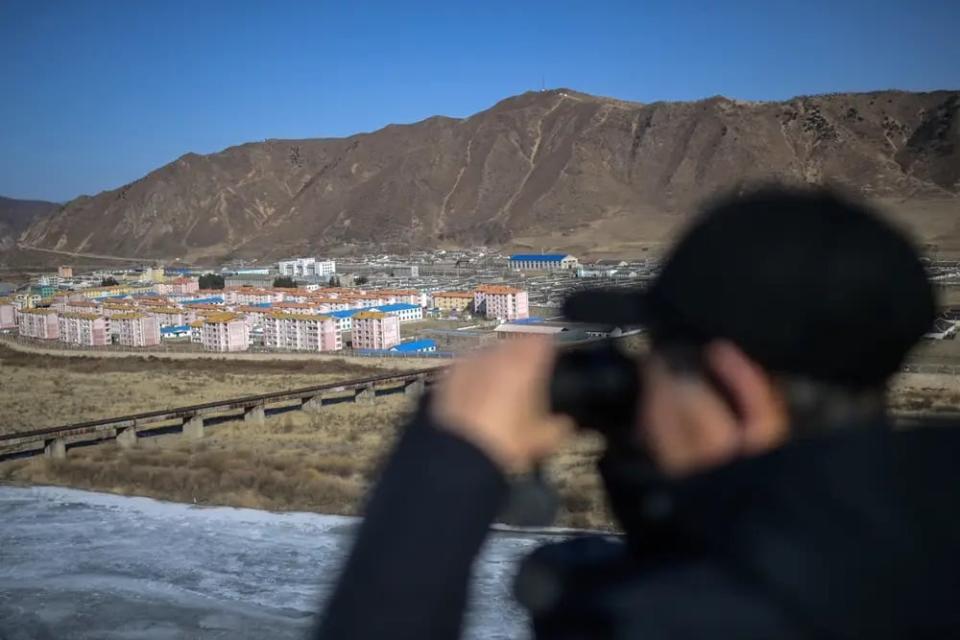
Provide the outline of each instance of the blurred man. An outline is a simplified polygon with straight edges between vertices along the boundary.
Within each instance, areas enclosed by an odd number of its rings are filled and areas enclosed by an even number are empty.
[[[594,294],[569,306],[576,320],[645,325],[651,334],[651,354],[642,361],[637,423],[624,441],[611,441],[600,466],[612,508],[625,534],[621,541],[587,537],[541,548],[523,564],[516,589],[539,638],[936,638],[960,636],[960,553],[958,431],[947,428],[891,432],[885,413],[886,387],[907,353],[932,323],[935,302],[916,252],[900,234],[863,207],[822,192],[769,190],[721,202],[704,213],[680,241],[653,285],[641,295]],[[517,342],[458,362],[406,430],[373,493],[352,554],[321,623],[320,638],[456,638],[460,632],[471,565],[505,495],[508,475],[527,471],[555,451],[575,428],[569,418],[551,413],[547,389],[556,355],[548,342]]]

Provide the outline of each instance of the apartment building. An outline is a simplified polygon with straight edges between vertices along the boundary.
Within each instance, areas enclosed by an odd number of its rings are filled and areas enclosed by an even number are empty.
[[[470,292],[452,291],[446,292],[436,292],[432,294],[433,307],[438,309],[445,313],[455,311],[459,313],[473,310],[474,294]]]
[[[400,343],[400,321],[397,316],[375,311],[363,311],[353,316],[352,340],[353,348],[358,349],[386,350]]]
[[[336,266],[334,261],[324,261],[317,258],[297,258],[278,262],[278,269],[281,275],[292,277],[313,277],[317,278],[328,277],[335,274],[336,270]]]
[[[73,270],[71,266],[58,266],[58,276],[61,278],[74,278]]]
[[[66,312],[58,315],[59,335],[59,340],[66,343],[84,346],[107,346],[110,342],[109,321],[104,316],[94,313],[72,312]]]
[[[264,346],[270,349],[300,351],[333,351],[342,349],[342,336],[334,319],[325,315],[273,312],[264,316]]]
[[[84,299],[78,300],[71,300],[67,299],[58,304],[61,311],[65,313],[81,313],[103,315],[99,313],[100,309],[100,305],[92,301]],[[55,306],[53,303],[51,307]]]
[[[142,312],[147,314],[156,318],[161,327],[172,326],[178,326],[187,324],[195,319],[195,313],[185,309],[181,309],[174,307],[149,307],[142,309]]]
[[[23,308],[17,316],[19,334],[25,337],[54,340],[59,339],[59,328],[58,315],[54,310],[41,308]]]
[[[187,324],[189,329],[190,341],[194,344],[202,344],[202,329],[204,322],[203,320],[195,320]]]
[[[161,341],[161,332],[159,320],[156,316],[143,313],[131,313],[111,316],[111,333],[117,335],[119,344],[126,346],[141,347],[158,345]]]
[[[137,311],[136,306],[130,303],[117,303],[119,302],[109,303],[104,302],[99,308],[101,314],[108,317],[115,315],[132,313]]]
[[[228,312],[220,312],[207,314],[201,328],[201,343],[205,350],[223,352],[244,351],[248,349],[249,343],[249,328],[243,316]]]
[[[478,313],[482,314],[488,319],[512,320],[529,318],[528,293],[524,290],[506,286],[496,285],[482,285],[474,291],[474,307]]]
[[[156,292],[161,295],[190,295],[199,292],[199,280],[195,278],[180,277],[166,282],[158,283],[155,287]]]
[[[13,329],[17,327],[16,314],[16,308],[11,298],[0,298],[0,331]]]
[[[233,303],[242,305],[271,304],[282,302],[284,298],[283,292],[263,289],[245,288],[240,289],[232,292],[232,299],[225,299],[229,303]]]
[[[42,298],[40,294],[28,292],[15,293],[14,300],[20,309],[33,308],[40,304]]]
[[[232,311],[243,315],[248,326],[251,330],[258,327],[262,327],[268,314],[272,312],[271,308],[256,306],[237,306]]]

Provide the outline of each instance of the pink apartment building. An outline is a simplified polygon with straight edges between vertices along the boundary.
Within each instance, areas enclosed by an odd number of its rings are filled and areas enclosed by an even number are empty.
[[[105,317],[95,313],[73,312],[65,312],[58,317],[59,331],[59,340],[66,343],[87,346],[104,346],[110,343],[109,321]]]
[[[400,321],[398,317],[380,312],[371,311],[359,313],[353,316],[352,325],[352,340],[353,348],[360,349],[385,350],[400,343]]]
[[[75,313],[98,314],[99,306],[97,303],[87,300],[66,300],[61,303],[61,310],[65,313]]]
[[[59,338],[59,325],[57,313],[51,309],[35,308],[21,309],[18,315],[18,329],[21,336],[33,338],[55,340]]]
[[[160,324],[157,317],[142,313],[117,314],[111,317],[111,332],[117,335],[119,344],[126,346],[141,347],[158,345],[161,341]]]
[[[478,313],[484,314],[486,318],[491,319],[507,320],[524,319],[529,317],[528,295],[527,291],[511,287],[498,285],[482,285],[474,291],[474,306]]]
[[[264,316],[264,343],[267,348],[281,350],[310,351],[334,351],[342,348],[342,337],[333,318],[322,315],[286,313],[273,312]]]
[[[155,286],[157,293],[161,295],[190,295],[199,291],[199,279],[182,277],[164,283],[160,283]]]
[[[229,300],[225,297],[225,302],[231,302],[236,304],[247,305],[271,303],[281,302],[284,298],[284,294],[282,290],[278,291],[250,288],[242,288],[235,291],[233,296],[233,300]]]
[[[168,326],[178,326],[187,324],[195,319],[195,313],[188,310],[171,307],[153,307],[143,309],[143,312],[155,317],[158,321],[161,327]]]
[[[200,329],[201,342],[205,350],[225,352],[244,351],[249,348],[249,328],[243,316],[238,314],[227,312],[220,312],[207,315]]]
[[[16,314],[15,308],[11,299],[7,298],[0,298],[0,330],[9,330],[17,327]]]

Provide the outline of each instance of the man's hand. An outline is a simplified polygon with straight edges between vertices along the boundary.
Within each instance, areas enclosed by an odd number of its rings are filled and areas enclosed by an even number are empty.
[[[569,418],[550,413],[548,387],[555,357],[550,341],[531,338],[515,340],[457,361],[441,382],[433,401],[432,412],[438,423],[481,449],[507,473],[527,471],[537,462],[555,451],[566,436],[573,431],[573,422]]]

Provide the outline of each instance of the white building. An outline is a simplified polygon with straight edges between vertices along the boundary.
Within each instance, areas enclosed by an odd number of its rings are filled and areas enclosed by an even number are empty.
[[[316,258],[297,258],[278,262],[278,270],[282,276],[297,277],[315,277],[319,278],[328,277],[336,273],[336,268],[335,261],[330,260],[326,261],[320,260]]]
[[[576,269],[579,265],[578,259],[572,255],[564,254],[516,254],[509,257],[510,269],[519,270],[544,271],[549,271],[565,269]]]

